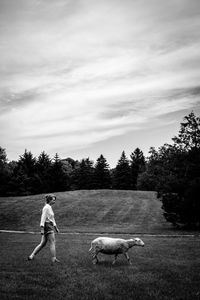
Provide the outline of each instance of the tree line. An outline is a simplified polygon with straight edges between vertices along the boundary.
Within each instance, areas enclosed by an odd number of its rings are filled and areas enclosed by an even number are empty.
[[[173,137],[171,144],[165,144],[156,150],[153,146],[149,151],[149,156],[145,158],[142,151],[137,147],[131,154],[129,159],[123,150],[115,168],[111,169],[105,157],[101,154],[95,163],[88,158],[79,161],[71,158],[64,159],[60,159],[57,153],[52,160],[47,153],[42,152],[37,159],[30,151],[25,150],[24,154],[20,156],[18,161],[7,162],[6,150],[0,147],[0,196],[27,195],[39,193],[46,193],[70,190],[93,189],[148,190],[157,191],[158,197],[162,202],[163,213],[167,221],[176,226],[184,225],[196,227],[200,227],[200,119],[192,111],[189,115],[184,117],[183,121],[180,125],[180,129],[178,135]]]
[[[137,189],[137,178],[140,172],[144,171],[145,165],[145,158],[142,151],[137,147],[131,155],[129,160],[124,151],[123,151],[115,169],[110,169],[109,165],[105,157],[101,154],[95,163],[88,158],[79,161],[71,158],[60,159],[58,154],[56,153],[52,160],[48,154],[43,151],[36,159],[30,151],[25,150],[24,154],[20,156],[18,161],[7,162],[6,150],[0,147],[0,196],[25,195],[71,190],[90,189]]]

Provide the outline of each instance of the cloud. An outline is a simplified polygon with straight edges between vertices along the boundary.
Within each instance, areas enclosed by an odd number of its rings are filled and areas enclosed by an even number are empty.
[[[0,113],[1,139],[9,149],[14,148],[18,151],[29,146],[38,153],[42,147],[50,151],[81,148],[109,138],[151,126],[157,127],[163,115],[184,109],[191,109],[198,106],[200,68],[200,39],[198,33],[200,29],[200,6],[198,1],[182,1],[180,10],[180,1],[166,2],[161,5],[158,0],[146,1],[117,0],[103,1],[63,1],[30,0],[9,1],[1,0],[0,5],[1,10],[0,27],[0,53],[2,60],[0,71]]]

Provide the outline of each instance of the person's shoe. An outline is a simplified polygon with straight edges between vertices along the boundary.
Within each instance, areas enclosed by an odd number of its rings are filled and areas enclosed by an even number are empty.
[[[28,257],[28,261],[34,260],[33,259],[33,257],[29,256]]]
[[[52,259],[52,263],[60,263],[60,262],[57,258],[53,258],[55,259]]]

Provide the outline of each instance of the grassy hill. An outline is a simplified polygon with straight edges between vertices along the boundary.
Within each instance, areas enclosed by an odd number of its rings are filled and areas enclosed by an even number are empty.
[[[134,191],[100,190],[81,190],[77,191],[61,192],[57,193],[57,202],[54,206],[56,220],[61,232],[95,232],[126,233],[159,233],[170,230],[170,225],[165,220],[162,214],[161,203],[156,197],[156,192]],[[0,229],[16,230],[39,231],[39,225],[42,208],[44,204],[44,195],[33,195],[35,196],[17,197],[0,197]]]
[[[93,299],[102,300],[140,299],[145,300],[162,300],[199,299],[200,292],[199,288],[200,276],[199,270],[200,266],[199,253],[200,249],[199,236],[164,236],[148,236],[141,233],[170,233],[175,233],[170,224],[166,223],[162,216],[161,203],[154,192],[99,190],[95,191],[78,191],[57,193],[58,200],[54,207],[57,222],[62,232],[83,232],[82,234],[56,235],[57,253],[61,263],[53,266],[50,262],[50,256],[49,247],[44,248],[33,261],[27,261],[27,257],[39,242],[40,238],[39,234],[35,235],[30,234],[0,233],[1,254],[0,259],[1,270],[0,275],[0,290],[1,300],[12,300],[18,299],[22,300],[53,299],[61,300],[66,299],[70,300],[74,299],[83,300]],[[41,212],[44,202],[44,195],[36,195],[28,197],[18,197],[0,198],[0,229],[8,229],[34,231],[38,232]],[[119,236],[127,238],[137,234],[145,242],[145,247],[134,247],[128,251],[133,262],[130,266],[123,255],[119,256],[116,264],[112,265],[113,256],[100,254],[100,261],[98,265],[93,265],[91,256],[88,250],[92,241],[99,232],[106,232],[112,236]],[[91,232],[90,236],[83,233]]]

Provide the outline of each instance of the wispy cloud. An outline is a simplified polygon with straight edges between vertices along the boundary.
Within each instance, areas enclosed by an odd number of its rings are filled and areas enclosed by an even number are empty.
[[[0,69],[0,128],[0,139],[11,154],[14,148],[18,154],[27,146],[37,153],[44,149],[51,153],[56,150],[64,155],[64,148],[73,150],[85,147],[101,141],[149,126],[157,126],[161,117],[169,113],[186,109],[192,109],[198,106],[200,69],[200,20],[200,5],[198,0],[161,2],[157,0],[126,1],[114,0],[106,1],[86,0],[60,0],[56,1],[36,0],[26,1],[0,0],[0,53],[2,61]]]

